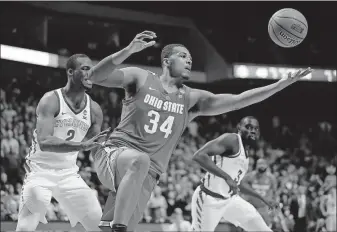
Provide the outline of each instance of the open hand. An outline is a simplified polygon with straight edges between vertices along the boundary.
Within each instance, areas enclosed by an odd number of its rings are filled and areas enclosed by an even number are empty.
[[[137,34],[135,37],[128,46],[128,48],[131,53],[135,53],[152,46],[156,43],[153,39],[157,38],[156,33],[155,33],[151,31],[144,31],[144,32]],[[146,42],[145,39],[150,40],[149,42]]]
[[[280,81],[288,85],[292,84],[304,77],[311,73],[313,71],[310,67],[304,70],[302,69],[300,69],[296,72],[289,72],[287,77],[282,78]]]

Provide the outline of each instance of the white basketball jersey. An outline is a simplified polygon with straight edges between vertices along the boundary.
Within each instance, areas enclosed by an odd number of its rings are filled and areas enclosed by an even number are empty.
[[[245,152],[241,137],[238,133],[237,135],[239,138],[239,152],[231,157],[220,156],[222,155],[213,156],[213,160],[215,164],[230,176],[239,185],[245,174],[247,173],[249,164],[249,159]],[[230,189],[228,185],[225,180],[212,174],[207,172],[204,177],[202,181],[206,188],[225,197],[230,197],[229,191]]]
[[[91,103],[90,98],[87,94],[85,94],[86,100],[86,105],[84,109],[80,112],[76,113],[69,107],[62,94],[61,89],[58,89],[53,92],[58,96],[60,109],[59,114],[55,117],[54,130],[53,136],[64,140],[76,142],[81,142],[85,137],[91,125],[91,113],[90,108]],[[78,152],[61,153],[42,151],[41,150],[37,141],[37,134],[35,129],[34,131],[32,144],[28,155],[26,159],[42,164],[45,166],[55,169],[60,169],[77,168],[76,162],[77,158]]]

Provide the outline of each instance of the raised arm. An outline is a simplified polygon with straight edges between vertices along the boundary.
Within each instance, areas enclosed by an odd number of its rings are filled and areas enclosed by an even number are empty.
[[[300,70],[294,74],[290,73],[287,78],[284,78],[275,83],[262,87],[249,90],[237,95],[233,94],[214,94],[207,91],[200,90],[194,89],[191,92],[191,105],[194,116],[206,116],[217,115],[229,112],[235,110],[243,108],[248,106],[262,101],[266,99],[290,85],[313,71],[309,68],[304,71]]]
[[[125,48],[107,57],[102,60],[89,71],[90,80],[95,84],[107,87],[113,87],[124,88],[134,83],[137,83],[137,79],[140,73],[144,72],[146,71],[139,68],[134,67],[130,67],[119,69],[115,69],[131,55],[155,44],[156,43],[152,39],[156,38],[156,33],[149,31],[145,31],[136,35],[136,36],[129,45]],[[150,42],[143,41],[146,39],[151,40]]]
[[[202,168],[211,173],[217,176],[226,180],[230,180],[232,178],[215,164],[214,163],[210,157],[215,155],[226,154],[226,153],[230,155],[231,154],[236,152],[234,146],[233,148],[233,144],[238,144],[238,138],[239,137],[234,134],[224,134],[219,137],[218,138],[207,143],[194,154],[192,159],[198,163]]]
[[[47,92],[41,99],[37,107],[36,114],[37,112],[37,124],[36,126],[37,140],[41,150],[46,151],[60,153],[64,153],[82,150],[87,150],[96,146],[92,142],[94,141],[81,142],[77,142],[67,141],[54,136],[53,135],[54,131],[55,117],[59,111],[59,104],[58,99],[54,92]]]

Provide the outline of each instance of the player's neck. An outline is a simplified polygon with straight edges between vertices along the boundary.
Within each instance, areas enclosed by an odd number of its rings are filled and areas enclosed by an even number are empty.
[[[178,78],[172,77],[167,69],[164,69],[162,75],[160,77],[161,82],[164,88],[168,90],[176,90],[182,87],[182,78]]]
[[[76,87],[72,85],[68,82],[66,86],[64,87],[63,88],[63,92],[68,99],[72,101],[72,102],[76,104],[80,104],[83,100],[85,96],[85,90],[81,87]]]

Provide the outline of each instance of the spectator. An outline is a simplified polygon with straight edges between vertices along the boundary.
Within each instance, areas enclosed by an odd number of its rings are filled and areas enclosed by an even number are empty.
[[[152,222],[157,223],[162,223],[165,221],[166,217],[167,208],[167,204],[166,200],[162,194],[161,188],[158,186],[156,186],[152,195],[148,203],[148,206],[150,211],[150,215],[152,219]]]
[[[171,218],[172,223],[167,229],[167,231],[174,231],[181,232],[188,231],[192,231],[191,225],[189,221],[184,220],[182,211],[180,208],[176,208],[174,211],[174,213],[172,215],[172,220]]]
[[[305,232],[307,227],[308,221],[307,215],[308,215],[309,206],[310,202],[306,194],[307,188],[305,185],[301,185],[298,189],[298,193],[294,196],[291,202],[290,209],[291,212],[294,217],[295,224],[294,231],[297,232]]]

